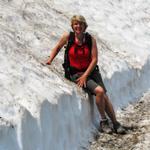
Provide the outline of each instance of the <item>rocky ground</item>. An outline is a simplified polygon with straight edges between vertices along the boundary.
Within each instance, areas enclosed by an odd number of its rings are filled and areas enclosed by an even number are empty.
[[[136,103],[135,104],[131,104],[126,108],[122,110],[120,111],[122,112],[117,113],[117,117],[121,123],[125,125],[127,129],[127,133],[124,135],[119,135],[114,133],[112,134],[97,133],[95,136],[95,141],[92,142],[90,147],[89,150],[150,150],[150,91],[146,93],[145,93],[141,99]]]

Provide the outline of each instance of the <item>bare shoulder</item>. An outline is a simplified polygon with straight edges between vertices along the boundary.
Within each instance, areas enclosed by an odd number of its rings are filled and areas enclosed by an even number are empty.
[[[68,32],[64,32],[62,35],[62,38],[66,41],[67,41],[69,37],[69,33]]]
[[[60,47],[64,46],[67,42],[68,41],[69,33],[65,32],[64,32],[61,37],[58,43],[59,48]]]

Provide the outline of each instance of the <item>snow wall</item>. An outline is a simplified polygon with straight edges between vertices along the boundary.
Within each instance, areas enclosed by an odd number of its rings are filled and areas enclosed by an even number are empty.
[[[88,144],[88,141],[92,140],[92,136],[99,118],[94,102],[94,98],[85,93],[74,84],[63,78],[63,70],[61,65],[63,61],[63,49],[59,54],[51,66],[42,66],[41,62],[46,60],[51,50],[58,40],[64,31],[71,31],[69,18],[75,14],[81,14],[85,16],[89,25],[88,30],[95,37],[97,41],[99,53],[99,66],[110,98],[114,106],[116,111],[125,106],[130,102],[137,100],[143,93],[149,89],[150,85],[150,17],[150,2],[146,0],[139,0],[135,1],[127,0],[90,0],[87,2],[83,0],[68,0],[64,1],[58,0],[0,0],[0,92],[0,150],[79,150]]]

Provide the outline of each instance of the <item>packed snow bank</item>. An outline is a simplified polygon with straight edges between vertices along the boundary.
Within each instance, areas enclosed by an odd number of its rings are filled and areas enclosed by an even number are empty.
[[[88,99],[87,95],[77,88],[74,84],[67,81],[63,81],[63,76],[61,79],[49,69],[41,65],[31,55],[24,53],[22,48],[22,52],[14,50],[11,54],[11,56],[6,54],[4,55],[0,55],[1,61],[4,65],[1,68],[2,73],[0,74],[2,87],[1,85],[1,91],[0,95],[1,99],[0,104],[0,124],[0,138],[1,136],[0,145],[0,149],[4,150],[5,149],[11,150],[12,149],[17,150],[21,149],[26,150],[41,149],[39,150],[58,149],[76,149],[78,145],[87,141],[83,141],[90,133],[92,125],[92,118],[94,107]],[[9,59],[10,59],[9,64],[4,61]],[[82,130],[85,128],[87,130]]]
[[[150,44],[148,41],[150,37],[149,24],[149,2],[142,0],[133,3],[129,0],[117,1],[94,0],[87,2],[74,0],[63,2],[65,1],[30,0],[10,1],[2,0],[0,4],[0,73],[0,150],[61,150],[77,150],[82,149],[83,144],[87,144],[88,140],[94,130],[93,123],[97,113],[92,97],[88,98],[87,94],[73,84],[63,78],[63,71],[61,66],[63,57],[63,52],[58,55],[51,67],[42,66],[40,63],[45,57],[49,55],[50,50],[55,44],[58,39],[63,32],[70,29],[69,18],[77,11],[86,17],[89,25],[88,31],[94,35],[97,40],[99,51],[99,63],[102,75],[110,97],[114,105],[116,110],[126,105],[131,101],[138,97],[150,87],[150,70],[149,72],[150,64],[149,52]]]

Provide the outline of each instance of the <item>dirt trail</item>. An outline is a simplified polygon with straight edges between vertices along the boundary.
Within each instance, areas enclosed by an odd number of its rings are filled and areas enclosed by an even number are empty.
[[[127,134],[123,135],[118,135],[114,133],[112,135],[101,133],[97,133],[97,135],[95,135],[95,141],[92,142],[90,147],[89,150],[150,150],[150,91],[146,93],[145,93],[141,99],[136,103],[128,106],[128,107],[121,111],[122,112],[117,113],[117,117],[120,122],[127,127]]]

